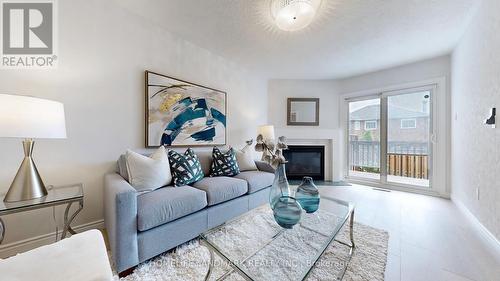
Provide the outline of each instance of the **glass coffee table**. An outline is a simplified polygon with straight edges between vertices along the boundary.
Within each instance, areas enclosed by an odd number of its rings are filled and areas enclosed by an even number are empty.
[[[283,229],[275,221],[268,203],[222,225],[207,231],[200,236],[202,244],[210,250],[210,264],[205,280],[209,279],[218,266],[215,255],[221,258],[224,263],[230,267],[215,280],[222,280],[233,274],[237,274],[245,280],[305,280],[322,255],[333,241],[340,243],[348,247],[347,259],[337,275],[338,280],[342,279],[352,256],[355,247],[353,235],[354,205],[347,202],[323,196],[321,198],[319,210],[312,214],[306,214],[303,210],[301,221],[291,229]],[[342,228],[349,220],[349,242],[343,242],[336,239]]]

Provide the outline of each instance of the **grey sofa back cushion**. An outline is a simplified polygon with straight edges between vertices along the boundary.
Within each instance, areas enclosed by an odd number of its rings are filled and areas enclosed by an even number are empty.
[[[212,161],[212,152],[210,149],[209,151],[203,150],[194,150],[196,155],[197,155],[201,165],[203,172],[205,176],[209,176],[210,174],[210,169]]]

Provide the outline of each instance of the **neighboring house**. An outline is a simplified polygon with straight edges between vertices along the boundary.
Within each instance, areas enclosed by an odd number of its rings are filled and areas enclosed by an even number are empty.
[[[388,138],[389,142],[400,142],[423,143],[427,143],[429,139],[429,113],[410,110],[401,107],[391,106],[389,108]],[[380,116],[379,105],[369,105],[354,111],[350,113],[350,126],[349,130],[350,140],[355,141],[380,141]]]

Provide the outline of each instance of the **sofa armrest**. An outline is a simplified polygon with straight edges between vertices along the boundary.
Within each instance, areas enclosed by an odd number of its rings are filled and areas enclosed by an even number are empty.
[[[118,174],[114,173],[105,175],[104,182],[104,211],[105,223],[110,243],[113,258],[117,271],[120,272],[137,265],[139,263],[137,239],[137,192],[131,185]]]
[[[264,172],[275,173],[275,170],[271,165],[264,161],[255,161],[255,163],[258,169],[259,170]]]

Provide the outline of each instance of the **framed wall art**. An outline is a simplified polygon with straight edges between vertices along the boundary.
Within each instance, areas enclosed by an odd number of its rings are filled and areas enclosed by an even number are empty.
[[[222,91],[203,86],[146,70],[145,76],[146,138],[146,147],[171,146],[213,146],[226,144],[226,93]]]

